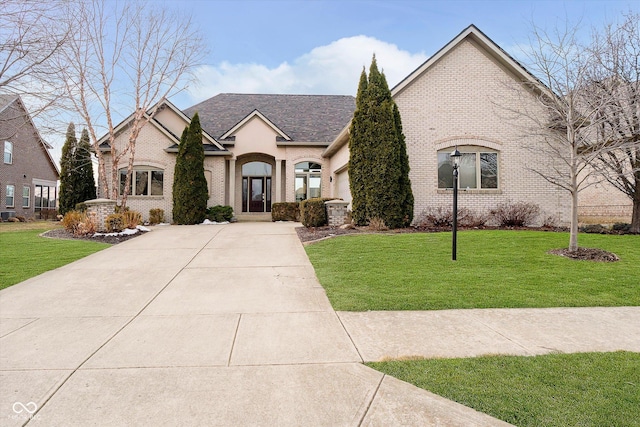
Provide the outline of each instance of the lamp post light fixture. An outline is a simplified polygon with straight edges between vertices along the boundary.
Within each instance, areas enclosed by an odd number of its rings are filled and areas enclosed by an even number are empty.
[[[462,154],[458,150],[457,145],[455,149],[450,155],[453,163],[453,218],[452,241],[452,259],[454,262],[457,258],[457,218],[458,190],[458,173],[459,165]]]

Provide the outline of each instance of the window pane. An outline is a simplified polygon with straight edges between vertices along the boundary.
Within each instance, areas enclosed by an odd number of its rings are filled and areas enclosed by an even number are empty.
[[[49,208],[55,208],[56,206],[57,192],[57,188],[55,187],[49,187]]]
[[[295,179],[295,191],[296,201],[299,202],[303,200],[307,199],[307,175],[297,175]]]
[[[450,159],[450,154],[447,152],[439,152],[438,155],[438,188],[453,188],[453,170],[452,163]]]
[[[136,171],[135,174],[136,179],[135,188],[135,195],[148,195],[148,189],[149,171]]]
[[[23,186],[23,202],[22,206],[26,208],[28,208],[30,204],[30,187],[26,186]]]
[[[13,145],[10,141],[5,141],[4,146],[4,163],[9,164],[13,163],[12,162]]]
[[[6,206],[9,207],[14,207],[14,193],[15,189],[13,185],[7,185],[6,188]]]
[[[464,189],[468,188],[473,189],[477,188],[476,167],[476,153],[462,153],[462,156],[460,160],[459,173],[459,188]]]
[[[42,206],[42,186],[40,185],[36,185],[35,190],[35,207],[36,209],[40,209]]]
[[[497,153],[480,153],[481,173],[481,188],[498,188],[498,183],[497,174],[498,170]]]
[[[47,186],[43,186],[42,189],[42,208],[48,208],[49,204],[49,189],[51,189]]]
[[[317,198],[321,196],[321,177],[318,175],[311,175],[309,178],[309,186],[308,197],[311,198]]]
[[[163,171],[151,171],[151,195],[163,196]]]
[[[127,171],[128,170],[124,169],[120,171],[120,184],[119,189],[120,195],[124,194],[125,184],[127,175]],[[132,188],[133,182],[129,182],[128,194],[132,194]]]
[[[245,176],[271,176],[272,168],[270,164],[262,162],[250,162],[242,165],[242,174]]]
[[[302,162],[295,165],[295,172],[320,172],[321,170],[321,165],[317,163],[313,162]]]

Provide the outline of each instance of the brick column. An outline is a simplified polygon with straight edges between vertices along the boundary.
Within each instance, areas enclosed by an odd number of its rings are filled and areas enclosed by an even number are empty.
[[[332,200],[325,202],[325,205],[327,212],[328,225],[337,227],[341,226],[345,224],[347,219],[347,207],[349,203],[342,200]]]
[[[95,199],[84,202],[87,206],[87,213],[91,216],[95,216],[97,231],[100,232],[107,232],[106,222],[105,221],[108,216],[115,213],[116,201],[109,199]]]

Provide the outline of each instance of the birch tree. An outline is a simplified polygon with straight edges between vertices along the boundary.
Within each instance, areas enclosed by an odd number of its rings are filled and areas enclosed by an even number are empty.
[[[67,14],[77,26],[65,49],[65,64],[63,76],[73,109],[80,115],[87,127],[98,164],[99,187],[102,197],[118,199],[122,207],[126,206],[136,151],[136,142],[141,130],[154,116],[161,101],[185,89],[205,52],[203,39],[193,25],[189,16],[165,8],[161,5],[141,2],[111,2],[104,0],[86,0],[71,4]],[[122,131],[127,133],[126,144],[116,148],[117,115],[123,111],[131,112],[129,125]],[[98,143],[104,133],[109,146],[110,164],[109,171]],[[120,195],[119,170],[124,162],[127,168],[124,190]]]

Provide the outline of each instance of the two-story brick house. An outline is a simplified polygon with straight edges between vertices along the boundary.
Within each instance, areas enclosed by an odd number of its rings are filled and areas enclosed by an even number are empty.
[[[52,147],[42,139],[30,116],[23,102],[19,96],[4,94],[0,94],[0,148],[4,154],[0,165],[0,216],[6,220],[9,216],[38,217],[43,210],[55,210],[57,199],[57,182],[59,178],[59,171],[49,151]]]

